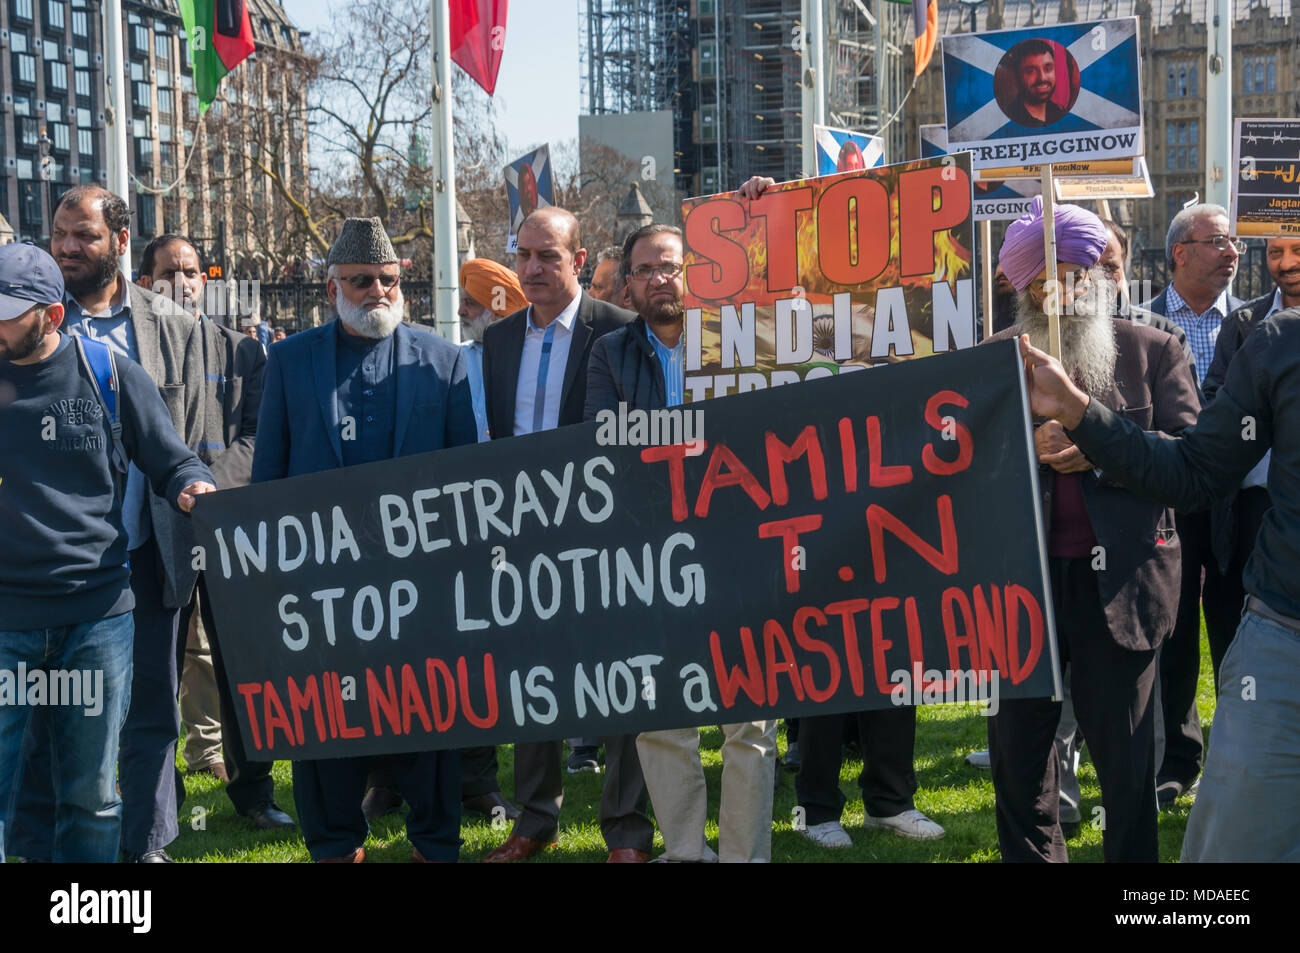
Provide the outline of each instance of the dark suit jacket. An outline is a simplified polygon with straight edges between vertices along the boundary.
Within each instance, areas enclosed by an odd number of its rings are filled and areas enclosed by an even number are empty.
[[[646,336],[645,320],[639,316],[633,322],[603,337],[595,343],[591,353],[584,418],[590,422],[603,410],[617,411],[619,403],[626,403],[629,409],[655,410],[666,408],[666,385],[664,372],[657,355]]]
[[[1123,648],[1138,651],[1153,649],[1172,631],[1180,599],[1181,555],[1172,509],[1139,498],[1104,473],[1085,472],[1082,482],[1085,505],[1094,534],[1105,555],[1105,568],[1097,571],[1100,599],[1112,638]],[[1175,339],[1164,331],[1123,319],[1114,319],[1117,350],[1115,381],[1110,393],[1097,399],[1105,406],[1138,424],[1143,430],[1176,434],[1195,423],[1200,406],[1190,369]],[[1057,472],[1041,465],[1039,473],[1045,531],[1050,532],[1051,499]],[[989,340],[1013,338],[1018,328],[1013,327]]]
[[[288,337],[270,348],[252,469],[252,483],[343,467],[342,422],[337,397],[337,332],[334,321]],[[461,349],[427,330],[403,323],[394,332],[394,372],[396,376],[396,413],[393,458],[477,442],[477,432]]]
[[[260,344],[243,334],[210,321],[211,331],[205,326],[212,351],[208,359],[209,375],[219,375],[218,392],[223,411],[224,449],[212,448],[212,458],[209,465],[221,489],[247,485],[251,480],[252,462],[266,366],[266,355]]]
[[[1253,330],[1262,322],[1272,306],[1275,292],[1271,291],[1234,310],[1224,322],[1216,341],[1214,358],[1203,385],[1206,403],[1212,402],[1223,384],[1233,357]],[[1222,573],[1226,574],[1236,548],[1239,533],[1244,532],[1254,536],[1258,531],[1259,525],[1241,526],[1238,519],[1238,505],[1239,489],[1233,489],[1211,507],[1211,544],[1213,553]]]
[[[483,339],[483,367],[486,411],[490,438],[495,439],[513,436],[516,394],[527,321],[526,308],[488,326]],[[594,343],[601,336],[623,327],[636,317],[632,312],[591,297],[584,290],[573,325],[569,354],[567,359],[558,424],[562,426],[583,422],[586,399],[589,357]]]

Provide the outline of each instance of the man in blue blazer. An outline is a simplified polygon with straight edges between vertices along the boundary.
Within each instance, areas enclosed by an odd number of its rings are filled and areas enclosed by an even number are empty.
[[[476,443],[477,431],[462,353],[456,346],[427,331],[402,323],[404,308],[397,257],[379,219],[348,219],[329,254],[326,290],[339,320],[295,335],[273,346],[269,355],[252,469],[253,483]],[[361,805],[371,758],[344,758],[293,762],[294,798],[312,860],[320,862],[361,862],[367,827]],[[392,756],[389,767],[411,809],[406,825],[416,861],[456,861],[459,849],[460,794],[459,757],[453,750]]]

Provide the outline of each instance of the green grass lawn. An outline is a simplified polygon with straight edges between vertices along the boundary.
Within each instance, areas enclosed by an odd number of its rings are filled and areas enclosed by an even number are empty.
[[[795,800],[793,775],[783,772],[774,805],[773,861],[898,862],[997,861],[993,789],[988,772],[967,767],[963,759],[969,752],[987,747],[985,719],[972,707],[928,707],[920,709],[915,746],[916,806],[947,829],[943,840],[921,842],[862,828],[863,808],[856,781],[862,762],[845,761],[840,784],[849,799],[842,822],[854,841],[852,848],[831,851],[817,847],[792,828]],[[187,780],[189,795],[182,811],[180,836],[167,850],[178,861],[237,862],[309,861],[309,857],[298,832],[257,832],[236,816],[218,781],[210,777]],[[532,862],[601,862],[606,854],[597,819],[602,775],[566,775],[558,846]],[[1102,833],[1089,823],[1093,807],[1100,805],[1100,789],[1086,752],[1080,774],[1085,824],[1069,845],[1072,862],[1102,862]],[[367,861],[406,862],[411,852],[400,814],[385,818],[366,841]],[[1184,796],[1172,811],[1160,815],[1160,860],[1177,861],[1192,799]],[[509,829],[494,829],[487,820],[467,820],[463,825],[461,861],[473,861],[505,839]],[[716,819],[721,769],[721,733],[708,728],[702,734],[701,753],[709,789],[710,815]],[[1206,733],[1213,719],[1214,700],[1208,648],[1202,632],[1202,663],[1198,700]],[[275,763],[276,796],[281,807],[294,814],[289,764]],[[500,783],[508,797],[513,790],[512,748],[502,745]],[[712,848],[717,849],[715,820],[707,829]],[[783,725],[779,748],[786,749]],[[663,847],[657,835],[656,852]]]

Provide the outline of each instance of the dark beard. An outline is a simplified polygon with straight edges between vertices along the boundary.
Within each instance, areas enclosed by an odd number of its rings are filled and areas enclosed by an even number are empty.
[[[20,361],[29,357],[37,351],[41,346],[47,331],[47,321],[43,314],[41,319],[33,328],[31,332],[10,349],[0,352],[0,359],[10,361]]]
[[[115,280],[118,273],[118,257],[110,254],[97,260],[85,259],[96,267],[84,277],[74,280],[68,279],[65,275],[65,293],[74,298],[79,298],[103,290]]]

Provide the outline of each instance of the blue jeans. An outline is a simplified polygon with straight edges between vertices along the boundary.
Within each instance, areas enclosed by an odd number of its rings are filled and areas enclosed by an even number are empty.
[[[1197,797],[1188,821],[1181,858],[1183,862],[1300,862],[1300,716],[1300,632],[1247,610],[1224,657],[1219,674],[1219,693],[1206,762]]]
[[[30,676],[15,686],[19,694],[14,704],[0,695],[0,862],[3,858],[14,808],[15,794],[21,784],[23,739],[33,711],[27,693],[31,672],[41,670],[75,674],[84,692],[80,704],[49,704],[69,699],[46,696],[55,797],[52,861],[114,863],[120,841],[121,803],[114,787],[119,735],[129,703],[132,668],[133,620],[130,612],[92,622],[55,628],[19,631],[0,631],[0,668],[15,685],[22,664]]]

